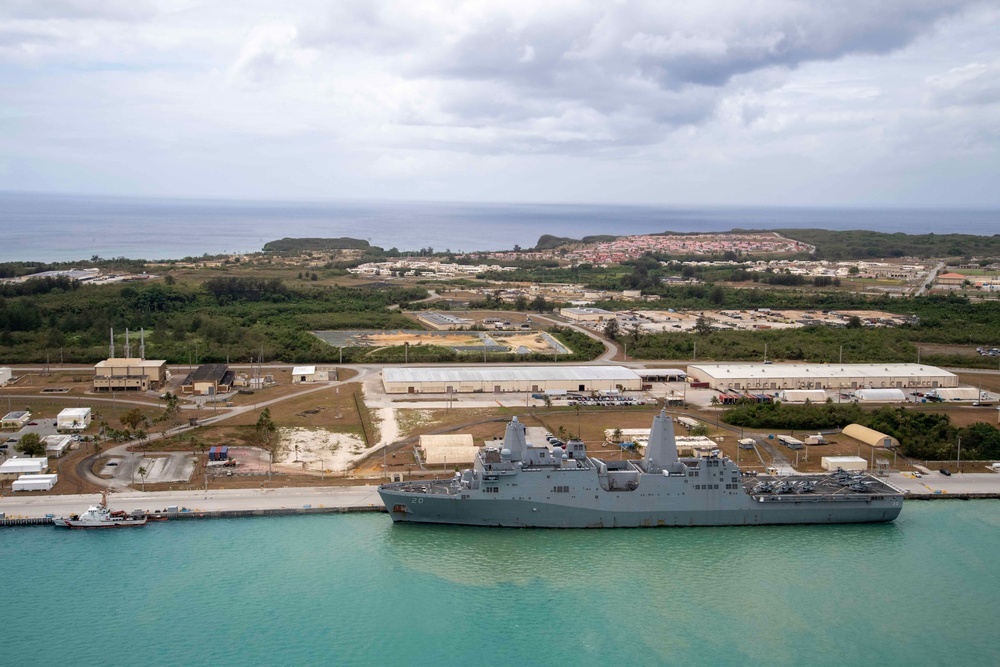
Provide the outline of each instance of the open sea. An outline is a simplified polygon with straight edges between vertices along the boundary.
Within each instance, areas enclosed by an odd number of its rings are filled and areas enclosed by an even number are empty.
[[[462,665],[860,665],[1000,665],[997,625],[1000,620],[1000,501],[910,501],[896,522],[886,525],[608,530],[525,530],[393,525],[386,515],[336,515],[171,522],[128,531],[59,531],[47,528],[0,528],[0,562],[4,562],[0,663],[11,665]]]
[[[286,237],[350,237],[370,240],[373,245],[404,250],[432,249],[453,251],[498,250],[534,246],[542,233],[575,238],[597,234],[629,235],[646,233],[728,231],[732,229],[819,228],[834,230],[866,229],[886,232],[996,234],[1000,229],[1000,211],[969,209],[889,209],[613,206],[606,205],[332,201],[316,202],[241,201],[137,198],[0,192],[0,262],[22,260],[50,262],[88,259],[92,256],[152,259],[174,259],[205,254],[259,251],[266,242]]]

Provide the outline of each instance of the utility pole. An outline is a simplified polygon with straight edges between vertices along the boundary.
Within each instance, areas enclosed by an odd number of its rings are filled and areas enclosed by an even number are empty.
[[[960,465],[961,443],[961,438],[959,435],[958,439],[957,458],[956,465],[957,463],[957,468],[956,472],[960,472]]]

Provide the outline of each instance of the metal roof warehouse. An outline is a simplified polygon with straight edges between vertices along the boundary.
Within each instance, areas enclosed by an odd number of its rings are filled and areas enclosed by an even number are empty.
[[[930,387],[956,387],[959,378],[954,374],[939,368],[922,364],[776,364],[744,363],[740,364],[693,364],[688,366],[688,374],[692,382],[706,382],[714,388],[739,390],[756,389],[891,388]]]
[[[404,368],[392,367],[383,369],[383,381],[387,393],[409,393],[538,392],[550,389],[562,389],[570,391],[597,391],[603,389],[641,390],[641,377],[632,370],[619,366],[564,366],[542,367],[519,366],[515,367],[408,367]]]

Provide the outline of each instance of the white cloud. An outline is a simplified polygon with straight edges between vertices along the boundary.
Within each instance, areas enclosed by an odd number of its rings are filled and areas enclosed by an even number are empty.
[[[0,152],[11,167],[0,175],[0,186],[67,190],[136,188],[136,173],[155,172],[157,178],[141,186],[167,194],[287,196],[392,196],[453,198],[791,203],[874,203],[882,197],[870,182],[885,173],[886,198],[998,201],[977,175],[997,172],[997,104],[1000,100],[1000,10],[990,3],[924,0],[830,3],[705,1],[700,3],[624,2],[427,2],[347,0],[331,4],[317,0],[277,8],[265,0],[235,2],[91,3],[66,0],[52,3],[12,2],[0,6],[0,73],[6,85],[0,103]],[[940,163],[972,175],[965,190],[935,193],[908,184],[932,181]],[[76,174],[72,166],[99,160],[102,168]],[[823,174],[837,174],[837,188],[823,181]]]

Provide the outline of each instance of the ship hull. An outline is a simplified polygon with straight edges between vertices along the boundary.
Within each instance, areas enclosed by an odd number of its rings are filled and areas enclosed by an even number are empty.
[[[646,509],[634,510],[572,506],[544,501],[504,499],[463,499],[457,496],[403,493],[380,489],[380,494],[394,522],[468,525],[474,526],[564,528],[671,527],[818,524],[871,523],[894,521],[901,511],[902,501],[898,498],[828,501],[821,498],[783,498],[778,502],[760,502],[746,496],[744,506],[705,508]]]
[[[57,519],[53,522],[56,527],[60,527],[70,529],[105,529],[124,528],[141,527],[146,524],[146,520],[109,522],[85,522],[62,519]]]

